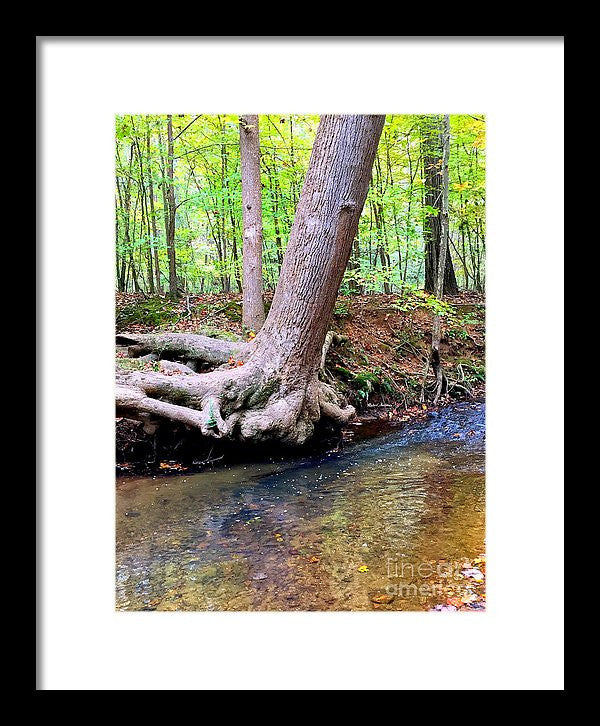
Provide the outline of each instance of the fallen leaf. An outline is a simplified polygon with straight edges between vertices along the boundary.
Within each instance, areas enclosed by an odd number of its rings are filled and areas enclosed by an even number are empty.
[[[464,576],[474,580],[477,582],[481,582],[484,580],[484,576],[482,572],[477,568],[469,568],[461,571]]]

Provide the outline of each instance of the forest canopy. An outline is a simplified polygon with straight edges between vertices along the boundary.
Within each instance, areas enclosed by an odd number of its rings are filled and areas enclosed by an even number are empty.
[[[239,115],[124,115],[116,117],[116,285],[120,292],[168,293],[171,277],[171,294],[223,292],[241,292],[243,233]],[[434,172],[437,155],[430,149],[432,116],[414,115],[388,115],[380,138],[367,197],[340,293],[391,293],[427,287],[427,228],[439,213],[428,192],[428,177]],[[263,244],[263,284],[266,291],[275,289],[320,116],[305,114],[283,115],[265,114],[259,117]],[[447,264],[458,288],[483,292],[485,284],[485,120],[481,114],[450,115],[449,192],[449,260]]]

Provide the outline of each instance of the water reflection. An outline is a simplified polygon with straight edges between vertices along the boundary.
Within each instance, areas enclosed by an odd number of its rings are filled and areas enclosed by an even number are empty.
[[[193,475],[119,480],[117,490],[116,604],[119,610],[427,610],[441,600],[435,583],[448,583],[438,564],[470,562],[484,552],[484,406],[480,402],[452,406],[433,418],[407,429],[350,447],[343,453],[311,460],[233,466]]]

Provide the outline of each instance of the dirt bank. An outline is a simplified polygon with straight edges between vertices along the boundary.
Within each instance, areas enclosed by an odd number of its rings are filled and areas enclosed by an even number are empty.
[[[420,291],[401,295],[339,296],[330,328],[336,333],[328,353],[323,374],[326,380],[342,390],[358,411],[358,420],[343,433],[341,441],[354,438],[362,424],[366,431],[388,424],[397,425],[427,414],[430,404],[421,400],[425,365],[430,344],[432,319],[436,311],[443,316],[442,358],[449,385],[448,392],[440,402],[441,406],[458,398],[481,398],[484,394],[485,368],[485,307],[482,297],[474,293],[464,293],[448,298],[442,304]],[[219,338],[236,339],[245,337],[241,322],[241,298],[237,294],[189,295],[174,303],[165,298],[118,293],[116,303],[116,332],[192,332]],[[175,429],[148,437],[137,422],[117,418],[117,461],[121,471],[138,470],[140,466],[168,472],[182,466],[202,467],[206,462],[228,460],[233,455],[226,443],[201,441],[198,437]],[[338,434],[323,427],[310,449],[336,446],[341,442]],[[155,365],[124,357],[124,352],[117,350],[117,365],[124,367]],[[425,389],[433,379],[430,370]]]

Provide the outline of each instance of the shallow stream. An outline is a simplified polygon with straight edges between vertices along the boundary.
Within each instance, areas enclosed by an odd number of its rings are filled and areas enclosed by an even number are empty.
[[[189,475],[118,479],[116,502],[116,608],[120,610],[427,610],[454,602],[461,609],[484,609],[484,515],[485,505],[484,456],[485,408],[482,402],[458,403],[431,414],[426,420],[346,447],[344,452],[306,459],[227,466]]]

